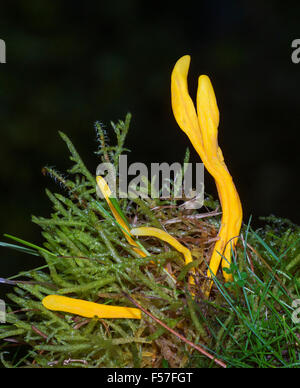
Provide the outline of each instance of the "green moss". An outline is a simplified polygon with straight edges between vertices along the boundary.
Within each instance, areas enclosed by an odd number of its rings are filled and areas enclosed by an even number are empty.
[[[142,242],[151,255],[141,260],[127,242],[121,230],[111,217],[109,207],[96,196],[95,177],[88,171],[73,144],[65,134],[59,133],[70,151],[73,164],[67,176],[50,167],[44,169],[60,186],[65,192],[54,194],[46,190],[53,209],[50,218],[32,217],[32,221],[40,227],[45,241],[43,248],[16,238],[17,244],[0,243],[3,247],[23,250],[26,254],[38,254],[45,260],[45,265],[2,281],[12,285],[13,289],[8,295],[7,323],[0,326],[1,363],[6,367],[21,366],[40,367],[160,367],[166,363],[171,367],[211,367],[217,365],[193,349],[146,315],[140,320],[87,319],[69,314],[52,312],[44,308],[41,301],[44,296],[55,293],[97,302],[125,306],[132,305],[123,292],[130,295],[148,312],[191,341],[206,349],[231,367],[287,367],[299,366],[299,325],[292,320],[292,302],[299,297],[299,227],[287,221],[272,217],[268,219],[265,228],[253,232],[250,225],[245,225],[230,269],[235,281],[225,286],[219,273],[209,301],[204,299],[200,289],[204,278],[199,275],[196,279],[195,298],[187,290],[188,270],[180,254],[158,240],[148,239]],[[138,200],[131,202],[121,199],[119,203],[129,221],[136,217],[138,223],[160,227],[165,224],[169,232],[191,248],[197,265],[205,272],[210,253],[209,240],[216,237],[221,218],[213,214],[205,219],[184,218],[192,212],[177,206],[160,208],[161,202]],[[95,125],[99,147],[96,153],[102,161],[111,161],[116,165],[120,154],[125,151],[124,144],[130,121],[130,114],[125,120],[111,125],[118,143],[113,146],[107,144],[105,133],[99,121]],[[205,202],[206,209],[216,209],[218,203],[209,196]],[[164,224],[167,220],[182,217],[183,222]],[[15,344],[24,351],[22,356],[16,356]],[[165,269],[166,264],[173,274],[172,278]],[[177,205],[172,199],[163,202]]]

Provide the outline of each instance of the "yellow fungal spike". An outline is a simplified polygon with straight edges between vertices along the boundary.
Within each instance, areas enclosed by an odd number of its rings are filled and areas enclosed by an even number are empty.
[[[168,243],[172,246],[178,251],[184,255],[186,265],[187,264],[191,262],[192,262],[192,257],[191,253],[188,248],[185,247],[172,236],[168,233],[160,229],[152,227],[138,227],[140,228],[135,228],[131,230],[131,234],[137,236],[151,236],[156,237]]]
[[[219,110],[217,104],[216,98],[213,87],[209,78],[207,75],[201,75],[198,80],[197,100],[197,109],[199,113],[199,106],[201,112],[201,105],[203,104],[209,113],[209,115],[213,122],[216,129],[219,125]],[[199,120],[200,118],[198,113]]]
[[[100,318],[120,318],[137,319],[141,319],[141,310],[134,308],[106,305],[96,303],[78,299],[76,299],[58,295],[48,295],[42,300],[42,304],[49,310],[65,312],[78,315],[89,318],[97,317]]]
[[[168,243],[172,246],[178,251],[184,255],[185,260],[185,264],[190,264],[188,263],[192,262],[192,257],[191,253],[189,249],[185,247],[172,236],[168,233],[160,229],[152,227],[138,227],[140,228],[135,228],[131,230],[131,233],[136,236],[149,236],[156,237]],[[193,276],[189,276],[189,284],[194,286],[195,282]],[[193,267],[192,271],[195,272],[195,270]]]
[[[209,155],[212,160],[218,156],[218,141],[217,139],[218,135],[219,115],[219,111],[217,105],[215,94],[211,83],[209,77],[205,75],[201,75],[198,80],[197,101],[197,107],[198,119],[201,131],[203,142],[204,148],[207,155]]]
[[[207,154],[204,148],[203,137],[199,123],[198,117],[192,100],[189,94],[188,89],[187,78],[190,62],[190,56],[187,55],[180,58],[175,65],[171,77],[171,102],[174,116],[179,126],[186,134],[205,165],[206,168],[210,174],[215,176],[219,174],[216,170],[211,158]]]
[[[100,189],[102,193],[106,200],[108,200],[111,195],[111,191],[105,179],[101,176],[97,176],[96,179],[98,186]]]
[[[110,208],[118,224],[123,228],[121,229],[125,237],[130,244],[135,247],[133,250],[142,257],[146,257],[148,255],[141,250],[142,249],[136,248],[139,245],[132,239],[130,235],[130,231],[128,227],[113,205],[109,198],[111,195],[111,191],[107,183],[103,177],[101,176],[97,176],[96,179],[97,184],[102,193]]]
[[[96,179],[98,186],[107,202],[117,222],[130,234],[128,226],[126,224],[113,205],[109,198],[111,195],[111,191],[107,183],[103,177],[101,176],[97,176]],[[124,234],[128,239],[129,237],[125,232]]]
[[[210,262],[210,271],[206,272],[209,277],[216,274],[221,261],[223,269],[230,266],[231,256],[231,249],[235,247],[240,230],[242,219],[242,209],[240,200],[231,176],[226,166],[221,149],[218,145],[218,136],[219,112],[214,91],[212,85],[208,76],[204,75],[200,76],[198,81],[197,100],[197,114],[188,92],[187,82],[187,78],[190,61],[190,56],[184,56],[177,61],[174,67],[171,78],[171,91],[173,112],[176,120],[181,129],[186,133],[202,160],[209,173],[214,177],[219,195],[222,208],[222,216],[221,225],[219,233],[219,239],[216,243],[214,249]],[[231,276],[224,271],[223,272],[226,281],[231,280]],[[212,284],[210,281],[208,295]],[[222,255],[226,258],[222,260]]]
[[[193,101],[189,95],[187,81],[187,77],[191,59],[189,55],[185,55],[178,60],[174,67],[171,77],[171,99],[173,114],[179,126],[187,135],[192,143],[197,143],[199,147],[202,147],[202,140],[196,112]]]

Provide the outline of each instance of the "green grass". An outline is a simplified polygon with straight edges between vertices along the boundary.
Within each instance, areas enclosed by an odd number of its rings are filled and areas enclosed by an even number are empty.
[[[232,368],[296,368],[300,366],[300,325],[296,322],[293,301],[300,298],[300,228],[289,221],[272,216],[265,220],[265,227],[255,231],[251,227],[251,222],[244,226],[230,268],[234,281],[224,285],[222,274],[218,274],[209,300],[205,300],[201,292],[202,276],[196,276],[195,296],[191,296],[187,284],[187,277],[192,265],[186,266],[180,254],[156,239],[142,239],[142,245],[151,255],[142,259],[134,252],[110,213],[107,203],[96,197],[94,177],[86,168],[77,151],[66,135],[60,133],[71,153],[72,166],[67,177],[52,168],[44,168],[61,186],[62,191],[56,194],[46,191],[53,208],[50,218],[33,217],[32,221],[40,226],[44,240],[44,246],[40,247],[16,237],[5,235],[15,243],[1,242],[2,249],[17,249],[27,254],[38,255],[45,261],[40,267],[13,276],[9,279],[0,279],[0,283],[10,284],[12,288],[6,299],[8,307],[7,323],[0,325],[0,361],[4,367],[167,367],[219,367],[216,363],[189,345],[189,341],[205,350]],[[131,222],[136,216],[139,225],[165,226],[168,231],[191,249],[195,260],[192,264],[206,271],[212,245],[207,242],[216,236],[221,217],[212,214],[207,218],[198,220],[186,219],[187,211],[181,207],[161,207],[169,203],[180,204],[173,201],[145,200],[130,201],[123,199],[118,202],[120,211]],[[54,293],[103,303],[128,306],[132,304],[125,294],[129,295],[151,315],[143,314],[142,321],[98,319],[87,319],[45,309],[41,303],[44,296]],[[95,126],[99,143],[97,154],[101,161],[111,160],[115,165],[119,154],[125,151],[124,144],[130,121],[129,114],[125,120],[112,125],[117,145],[113,146],[106,145],[106,137],[99,122]],[[216,210],[217,202],[209,198],[205,201],[206,211]],[[177,217],[184,219],[182,223],[165,223]],[[166,272],[166,264],[171,269],[177,281]],[[180,339],[169,330],[174,330],[188,341]]]

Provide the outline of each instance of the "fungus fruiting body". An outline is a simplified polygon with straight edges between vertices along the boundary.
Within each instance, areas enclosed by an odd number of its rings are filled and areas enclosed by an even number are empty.
[[[168,243],[181,253],[182,253],[185,259],[185,263],[186,265],[192,262],[192,255],[189,249],[184,246],[177,240],[175,238],[165,231],[157,228],[151,227],[138,227],[140,228],[135,228],[131,230],[131,234],[137,236],[150,236],[159,238],[159,239]],[[189,282],[192,286],[195,283],[193,278],[191,275],[189,278]],[[193,268],[193,272],[195,272],[194,270]]]
[[[168,243],[175,248],[175,249],[183,254],[185,259],[185,263],[188,264],[192,261],[192,257],[191,253],[189,249],[185,247],[172,236],[168,233],[163,230],[157,228],[151,227],[141,227],[137,228],[131,229],[131,234],[137,236],[151,236],[156,237]]]
[[[188,91],[187,78],[190,62],[190,56],[187,55],[180,58],[175,65],[171,78],[171,95],[172,107],[175,118],[180,128],[186,133],[209,173],[212,175],[215,180],[222,208],[222,213],[221,226],[219,232],[219,238],[214,247],[207,274],[210,278],[216,275],[218,268],[222,260],[223,273],[225,280],[228,281],[232,279],[231,275],[227,273],[224,269],[229,267],[231,262],[231,250],[235,247],[240,231],[242,220],[242,209],[240,199],[230,174],[225,164],[222,152],[218,144],[218,138],[219,112],[213,88],[208,76],[204,75],[200,76],[198,81],[197,100],[197,112]],[[207,292],[209,293],[212,283],[211,281]]]
[[[42,304],[49,310],[66,312],[89,318],[97,317],[100,318],[122,318],[137,319],[141,319],[141,310],[134,308],[125,307],[119,306],[114,306],[96,303],[79,299],[76,299],[59,295],[48,295],[42,300]]]
[[[127,222],[125,222],[113,205],[110,199],[111,195],[111,191],[107,183],[103,177],[101,176],[97,176],[96,178],[97,184],[103,195],[109,206],[111,210],[125,237],[131,246],[135,247],[133,249],[136,253],[142,257],[146,257],[148,255],[144,252],[139,248],[138,249],[138,244],[134,241],[130,233],[130,230]]]

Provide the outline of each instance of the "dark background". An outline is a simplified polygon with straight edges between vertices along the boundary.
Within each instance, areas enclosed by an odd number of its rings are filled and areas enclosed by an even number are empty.
[[[300,64],[293,64],[291,60],[291,42],[300,36],[300,4],[280,1],[187,1],[179,3],[168,1],[154,2],[135,0],[101,1],[24,0],[0,2],[0,38],[5,40],[7,47],[7,64],[0,64],[0,117],[1,123],[0,174],[1,178],[0,233],[9,233],[38,244],[42,243],[39,228],[30,222],[31,214],[46,216],[50,213],[50,204],[44,192],[45,186],[55,189],[51,180],[40,173],[44,165],[54,165],[62,172],[70,166],[67,148],[58,135],[58,129],[69,135],[89,168],[94,171],[98,161],[93,152],[96,148],[93,124],[97,119],[106,124],[110,136],[110,120],[116,121],[130,111],[133,117],[127,145],[132,151],[129,160],[141,162],[181,162],[189,142],[173,118],[170,101],[170,74],[177,59],[186,53],[192,56],[189,80],[191,94],[195,96],[197,79],[200,74],[209,74],[214,86],[221,115],[219,140],[228,168],[233,176],[242,201],[246,222],[252,214],[254,227],[261,225],[257,217],[272,213],[299,223],[298,185],[299,149]],[[0,277],[10,276],[22,269],[28,269],[43,262],[27,255],[1,248]],[[206,178],[206,191],[216,196],[215,184],[207,173]],[[195,152],[191,149],[193,162],[200,161]]]

